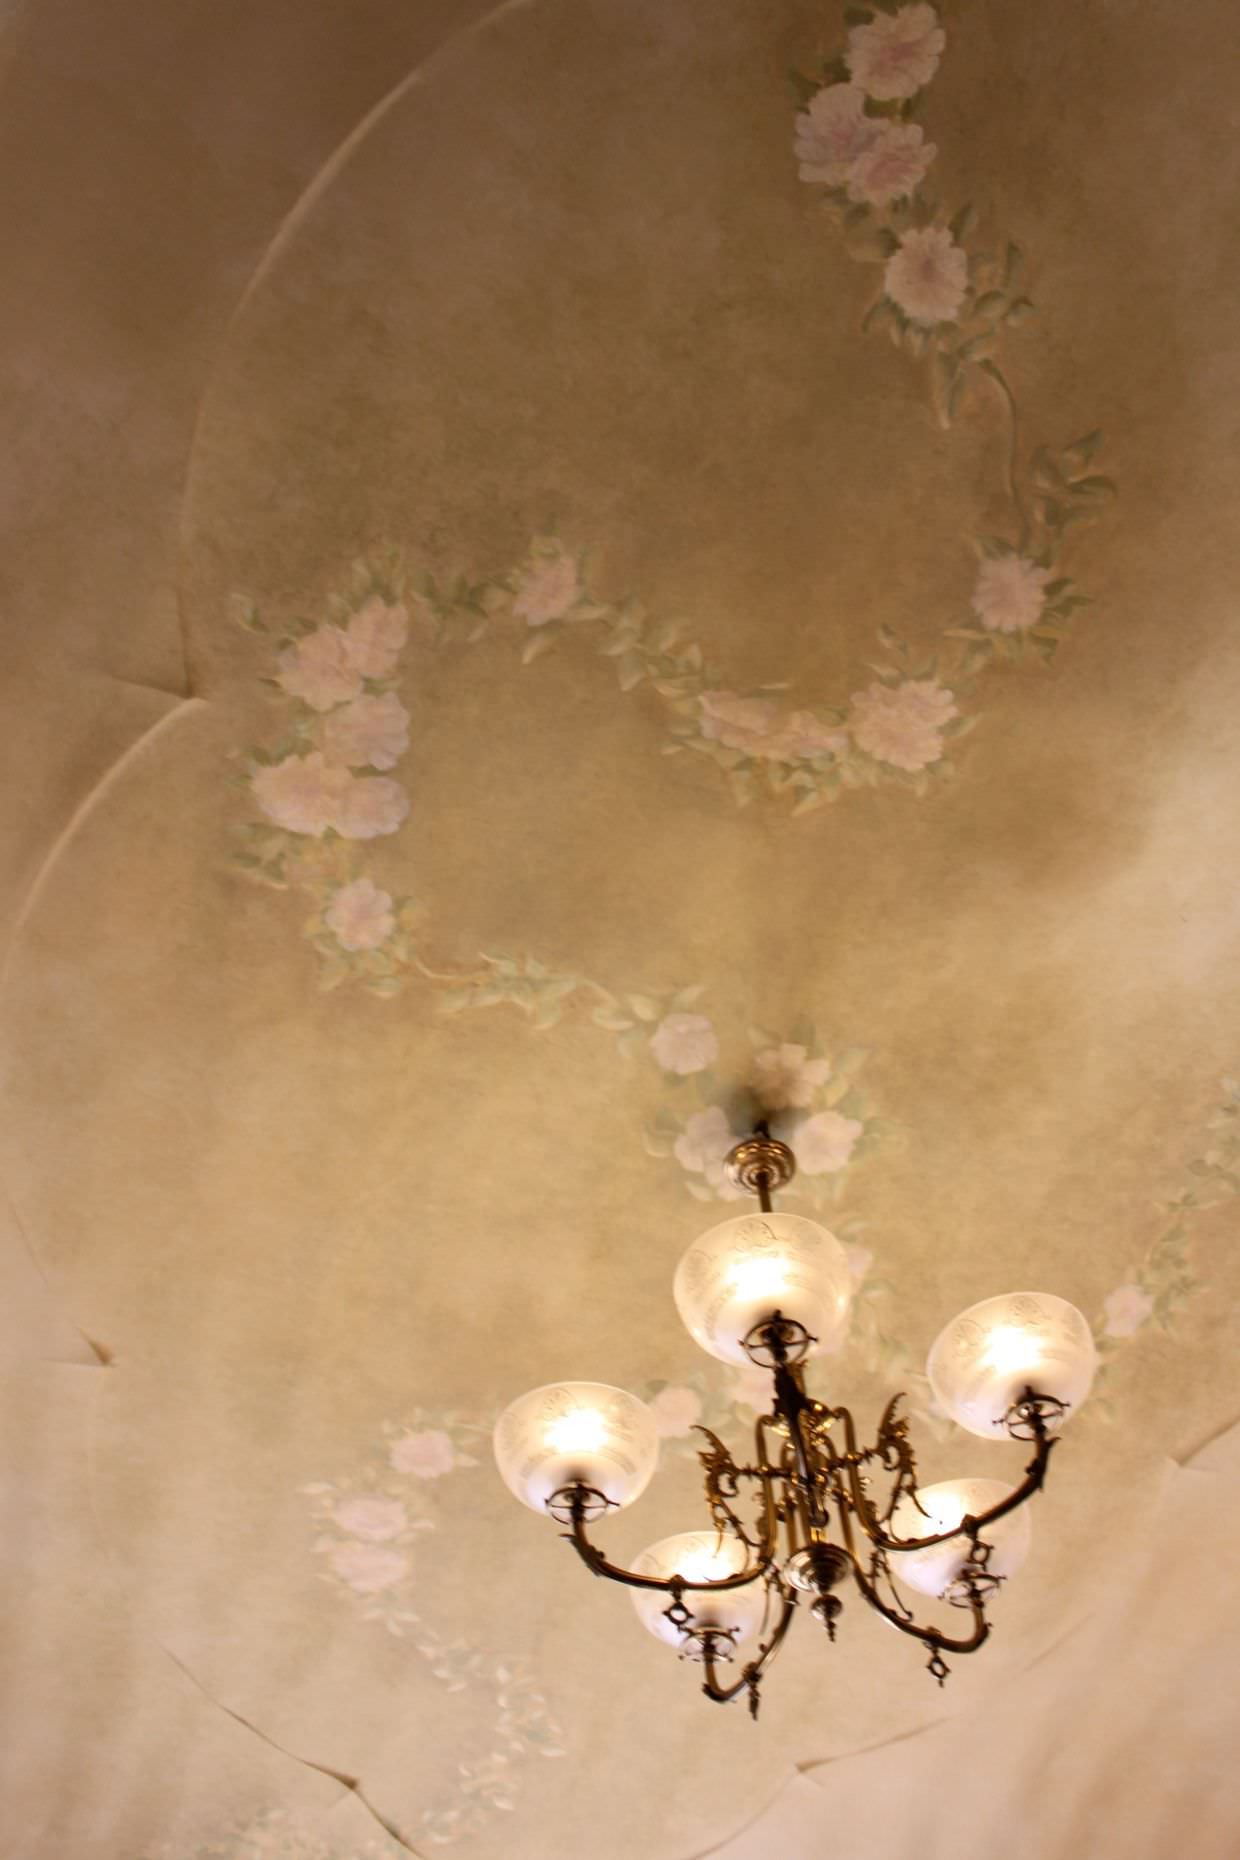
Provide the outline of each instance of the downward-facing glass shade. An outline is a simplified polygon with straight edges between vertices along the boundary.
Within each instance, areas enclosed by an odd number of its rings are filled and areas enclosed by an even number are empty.
[[[939,1483],[918,1491],[916,1503],[908,1493],[898,1502],[892,1517],[892,1535],[904,1538],[931,1535],[957,1526],[966,1515],[976,1517],[1003,1499],[1011,1489],[995,1479],[963,1478]],[[972,1546],[967,1538],[959,1538],[921,1550],[891,1553],[891,1570],[899,1581],[927,1595],[940,1596],[958,1574],[970,1555]],[[1022,1505],[985,1529],[981,1540],[993,1548],[985,1569],[989,1575],[1005,1578],[1014,1574],[1025,1561],[1031,1544],[1031,1520],[1027,1507]]]
[[[627,1506],[642,1494],[655,1469],[659,1445],[655,1418],[645,1404],[623,1390],[606,1385],[580,1382],[548,1385],[525,1394],[512,1403],[499,1418],[494,1433],[494,1453],[501,1474],[512,1493],[533,1510],[544,1511],[548,1500],[564,1487],[580,1481],[604,1495],[615,1507]]]
[[[739,1573],[745,1566],[746,1548],[734,1538],[719,1539],[714,1532],[692,1532],[673,1535],[646,1548],[632,1565],[636,1573],[666,1579],[678,1574],[687,1581],[714,1581]],[[686,1590],[682,1601],[694,1618],[686,1625],[689,1632],[710,1628],[736,1631],[738,1642],[752,1638],[760,1630],[766,1610],[766,1589],[760,1578],[732,1590],[715,1593]],[[673,1599],[667,1592],[635,1589],[629,1591],[637,1614],[648,1631],[671,1646],[682,1647],[685,1635],[664,1613]]]
[[[724,1362],[746,1363],[743,1339],[757,1325],[777,1312],[803,1325],[816,1341],[810,1352],[832,1349],[842,1336],[847,1320],[852,1284],[845,1252],[833,1235],[809,1218],[781,1213],[763,1213],[726,1220],[700,1237],[682,1258],[675,1275],[674,1297],[683,1322],[701,1347]]]
[[[938,1404],[966,1430],[986,1438],[1003,1437],[1007,1411],[1028,1387],[1066,1403],[1070,1414],[1085,1400],[1092,1383],[1098,1359],[1087,1319],[1074,1306],[1051,1294],[1019,1293],[988,1299],[967,1309],[949,1323],[934,1342],[927,1361],[927,1373]]]

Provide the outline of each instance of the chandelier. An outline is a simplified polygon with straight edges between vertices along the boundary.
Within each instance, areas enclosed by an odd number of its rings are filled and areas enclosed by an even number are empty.
[[[990,1634],[986,1604],[1026,1558],[1031,1535],[1025,1502],[1042,1487],[1059,1428],[1088,1393],[1097,1360],[1090,1328],[1077,1308],[1050,1294],[1015,1293],[976,1303],[948,1324],[930,1349],[926,1372],[938,1406],[970,1434],[1033,1444],[1022,1481],[1010,1490],[993,1479],[968,1477],[920,1487],[899,1393],[888,1402],[871,1445],[861,1447],[852,1414],[808,1393],[802,1365],[816,1352],[835,1348],[846,1328],[852,1276],[841,1243],[816,1221],[773,1210],[772,1196],[795,1175],[794,1152],[760,1123],[726,1158],[730,1180],[757,1198],[760,1210],[715,1225],[688,1249],[675,1273],[674,1301],[695,1342],[725,1364],[757,1364],[772,1375],[769,1407],[756,1419],[753,1459],[742,1465],[712,1430],[699,1426],[709,1529],[667,1537],[644,1550],[630,1570],[612,1563],[587,1533],[591,1522],[638,1499],[655,1471],[659,1438],[651,1409],[624,1390],[593,1383],[562,1383],[536,1389],[510,1404],[497,1423],[493,1444],[501,1476],[520,1501],[557,1521],[591,1573],[629,1587],[638,1616],[651,1633],[703,1667],[706,1697],[723,1704],[745,1695],[756,1718],[762,1677],[784,1641],[801,1598],[834,1641],[843,1590],[851,1581],[872,1610],[929,1650],[928,1669],[941,1686],[949,1670],[945,1656],[973,1653]],[[918,1622],[900,1586],[962,1609],[970,1619],[960,1632]]]

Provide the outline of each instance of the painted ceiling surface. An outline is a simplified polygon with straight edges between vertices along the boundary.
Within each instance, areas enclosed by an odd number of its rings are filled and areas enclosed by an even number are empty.
[[[465,0],[272,0],[265,7],[35,0],[0,26],[7,664],[5,835],[11,922],[3,1011],[5,1855],[17,1860],[345,1860],[455,1849],[466,1860],[941,1854],[1234,1855],[1237,1197],[1240,1181],[1238,376],[1234,20],[1224,4],[840,7],[822,0],[532,0],[486,12]],[[1036,1507],[1034,1556],[998,1604],[995,1640],[938,1692],[916,1650],[852,1605],[834,1647],[805,1621],[770,1678],[760,1722],[706,1705],[683,1667],[498,1482],[488,1430],[515,1393],[563,1374],[625,1384],[656,1405],[662,1473],[607,1537],[619,1555],[701,1521],[692,1422],[744,1441],[755,1386],[699,1354],[674,1316],[670,1273],[693,1234],[728,1212],[720,1162],[759,1087],[802,1157],[793,1210],[819,1213],[850,1248],[852,1330],[814,1382],[867,1417],[906,1387],[925,1472],[1017,1473],[1022,1450],[976,1442],[935,1415],[920,1371],[930,1339],[958,1308],[1002,1289],[1053,1289],[1091,1317],[1103,1370]]]

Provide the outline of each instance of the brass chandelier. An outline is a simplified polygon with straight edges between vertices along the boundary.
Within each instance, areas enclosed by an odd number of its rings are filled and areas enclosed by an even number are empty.
[[[658,1436],[652,1411],[623,1389],[569,1382],[536,1389],[507,1407],[495,1429],[495,1453],[502,1477],[521,1502],[556,1519],[591,1573],[627,1586],[644,1626],[704,1668],[703,1692],[719,1704],[745,1696],[756,1718],[763,1675],[784,1641],[801,1598],[834,1641],[843,1588],[851,1581],[872,1609],[929,1650],[928,1669],[941,1686],[949,1670],[945,1655],[975,1652],[989,1636],[986,1603],[1023,1561],[1031,1538],[1025,1502],[1041,1488],[1061,1424],[1088,1394],[1097,1360],[1090,1328],[1077,1308],[1050,1294],[1011,1294],[973,1305],[944,1328],[928,1354],[927,1375],[939,1406],[971,1434],[1029,1442],[1035,1448],[1020,1483],[1009,1491],[992,1479],[964,1478],[920,1488],[899,1393],[886,1405],[872,1445],[860,1446],[852,1413],[809,1394],[802,1367],[812,1354],[838,1344],[847,1323],[851,1278],[843,1247],[814,1220],[774,1211],[772,1198],[795,1174],[794,1152],[761,1125],[726,1158],[730,1180],[758,1198],[759,1212],[724,1221],[694,1242],[677,1267],[674,1292],[679,1312],[697,1343],[725,1363],[761,1365],[773,1377],[769,1408],[756,1419],[753,1461],[741,1465],[714,1432],[700,1426],[709,1530],[677,1534],[649,1547],[629,1570],[612,1563],[587,1535],[590,1522],[639,1498],[656,1467]],[[897,1585],[942,1599],[970,1616],[964,1632],[919,1623]],[[744,1489],[755,1501],[748,1521],[737,1504]]]

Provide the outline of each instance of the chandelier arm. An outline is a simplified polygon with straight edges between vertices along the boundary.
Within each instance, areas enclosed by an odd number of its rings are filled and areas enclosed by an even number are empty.
[[[756,1561],[735,1574],[712,1580],[691,1581],[675,1575],[666,1578],[643,1575],[610,1562],[603,1551],[589,1540],[586,1531],[587,1488],[575,1485],[572,1489],[570,1530],[564,1533],[588,1568],[596,1575],[626,1586],[669,1593],[677,1599],[685,1592],[720,1592],[738,1588],[764,1575],[771,1566],[772,1559],[770,1546],[761,1550]]]
[[[976,1593],[969,1593],[969,1604],[973,1617],[973,1631],[968,1637],[954,1637],[932,1627],[923,1627],[910,1618],[906,1618],[884,1602],[873,1584],[854,1560],[854,1576],[861,1593],[870,1605],[901,1632],[918,1639],[925,1645],[940,1653],[945,1651],[963,1654],[977,1650],[989,1636],[990,1626],[985,1617],[983,1602]]]
[[[730,1686],[721,1685],[718,1678],[712,1645],[708,1639],[703,1650],[703,1663],[706,1676],[701,1690],[714,1702],[729,1703],[747,1689],[754,1695],[757,1682],[780,1648],[788,1632],[797,1603],[796,1595],[783,1592],[780,1617],[768,1641],[760,1646],[757,1657],[746,1665],[739,1678]]]

